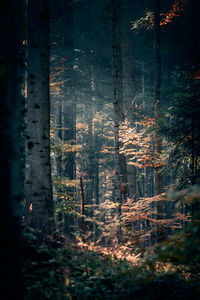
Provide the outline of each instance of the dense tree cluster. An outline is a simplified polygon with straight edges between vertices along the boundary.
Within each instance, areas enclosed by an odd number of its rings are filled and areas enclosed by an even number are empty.
[[[22,281],[20,273],[20,240],[25,244],[22,251],[25,256],[30,252],[39,260],[47,258],[50,271],[59,283],[70,267],[62,260],[59,275],[51,271],[52,261],[59,270],[59,259],[65,251],[56,253],[49,247],[62,248],[69,242],[90,249],[101,249],[102,253],[116,250],[116,256],[141,257],[145,250],[158,252],[158,261],[166,258],[168,252],[171,265],[176,255],[178,264],[185,265],[184,255],[189,257],[185,245],[193,245],[195,256],[199,243],[196,234],[199,230],[200,172],[200,46],[197,34],[200,29],[199,15],[200,5],[199,0],[156,0],[152,1],[106,0],[58,0],[9,0],[0,4],[2,46],[0,51],[1,123],[2,147],[0,151],[1,187],[6,196],[1,201],[1,225],[3,272],[7,294],[11,293],[7,285],[9,276],[14,268],[13,291],[22,300]],[[31,280],[28,274],[37,271],[28,267],[29,257],[25,262],[25,285],[29,286]],[[172,245],[177,242],[177,231],[181,238],[179,253],[172,250]],[[68,299],[72,299],[71,282],[66,281]],[[57,291],[53,291],[47,297],[55,297]],[[191,263],[199,265],[199,257]]]

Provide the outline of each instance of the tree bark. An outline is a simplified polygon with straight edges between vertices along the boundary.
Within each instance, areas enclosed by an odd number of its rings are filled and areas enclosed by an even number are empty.
[[[55,229],[53,205],[52,184],[51,175],[50,152],[50,108],[49,85],[49,4],[47,0],[30,0],[28,3],[28,53],[27,66],[28,70],[27,79],[27,116],[26,121],[27,125],[26,132],[26,152],[27,156],[26,161],[25,187],[26,209],[27,213],[26,220],[27,227],[34,228],[36,235],[41,240],[52,234]]]
[[[82,214],[81,221],[81,228],[84,234],[85,226],[85,220],[84,222],[85,214],[85,199],[84,195],[83,182],[82,177],[80,177],[80,182],[81,198],[81,216]]]
[[[74,72],[73,68],[74,64],[74,12],[73,1],[64,1],[62,5],[64,10],[69,12],[67,18],[65,16],[64,25],[64,33],[63,31],[64,39],[64,52],[67,57],[65,65],[65,79],[67,79],[64,88],[63,115],[63,124],[64,128],[63,133],[63,142],[68,143],[73,147],[75,143],[76,135],[76,112],[75,91]],[[72,150],[64,154],[63,163],[63,176],[70,180],[74,180],[76,177],[75,153],[73,149]],[[64,218],[64,232],[70,236],[72,236],[72,227],[74,224],[74,217],[70,211]],[[74,200],[76,191],[74,187],[68,187],[67,192],[71,205],[70,209],[73,209],[74,205]]]
[[[122,44],[121,42],[122,53],[123,85],[123,106],[125,114],[130,126],[134,126],[135,119],[134,114],[135,105],[133,103],[135,96],[135,86],[134,63],[134,54],[133,37],[131,33],[130,23],[131,19],[129,13],[129,5],[128,1],[125,1],[124,6],[124,10],[122,22]],[[127,171],[128,193],[129,198],[135,198],[136,194],[136,170],[135,166],[129,165],[129,159],[127,156]]]
[[[88,155],[87,172],[88,176],[87,191],[86,195],[87,204],[91,205],[93,204],[94,192],[94,171],[95,173],[94,166],[94,140],[93,119],[93,100],[92,83],[93,78],[92,80],[93,73],[92,64],[88,67],[90,68],[89,73],[89,80],[88,84],[89,88],[89,93],[88,97],[89,100],[87,104],[87,110],[88,114],[87,115],[88,135],[88,143],[87,141]],[[92,216],[92,209],[90,209],[89,215]],[[89,60],[89,61],[92,60],[91,56]],[[90,53],[87,55],[91,55]]]
[[[160,115],[160,111],[161,89],[161,68],[160,37],[160,0],[155,0],[155,4],[154,25],[154,40],[155,62],[155,80],[154,93],[155,115],[155,120],[157,127]],[[163,187],[163,180],[162,175],[160,172],[160,167],[157,167],[156,172],[156,193],[157,195],[161,193],[162,193]],[[158,156],[161,154],[162,146],[162,142],[160,137],[156,132],[155,141],[155,147],[156,153]]]
[[[88,181],[87,185],[86,200],[88,205],[92,205],[87,209],[87,214],[89,217],[93,217],[94,206],[92,206],[96,203],[94,201],[95,189],[95,154],[96,148],[95,150],[94,131],[94,126],[93,122],[94,114],[94,106],[93,108],[94,103],[93,103],[95,99],[94,98],[93,88],[94,82],[93,83],[94,77],[93,65],[94,61],[93,52],[92,50],[88,55],[89,59],[89,83],[88,81],[89,89],[89,93],[88,98],[89,100],[87,104],[87,108],[88,116],[87,114],[88,132],[88,140],[87,145],[88,155],[87,160],[88,158],[87,167]],[[92,224],[90,224],[90,228],[93,228]]]
[[[160,38],[160,0],[155,0],[154,24],[154,40],[155,62],[155,88],[154,93],[155,115],[155,121],[157,127],[158,125],[160,115],[160,111],[161,89],[161,61]],[[161,169],[158,164],[156,168],[156,195],[162,194],[163,190],[163,177],[161,173]],[[161,153],[162,147],[162,143],[161,138],[156,131],[155,138],[155,146],[156,154],[158,157],[158,159],[160,159],[159,157]],[[157,219],[160,220],[164,218],[164,205],[163,201],[159,201],[156,203],[157,211]],[[160,242],[164,239],[164,230],[163,226],[158,223],[157,230],[157,241]]]
[[[56,118],[58,129],[57,133],[57,137],[59,140],[59,142],[62,142],[63,121],[62,118],[62,101],[63,103],[62,96],[58,99],[58,110]],[[62,176],[62,153],[59,153],[57,157],[56,158],[56,175],[60,177]],[[62,223],[63,219],[63,215],[61,211],[59,211],[56,220],[56,225],[57,229],[63,231],[63,227]],[[58,198],[57,196],[56,202],[59,203],[63,200],[60,197],[62,190],[61,188],[57,188]]]
[[[113,49],[112,56],[113,85],[114,91],[113,97],[114,119],[114,164],[115,178],[114,193],[115,201],[118,205],[117,211],[119,222],[118,230],[117,235],[119,243],[121,239],[121,210],[122,200],[121,185],[122,181],[120,169],[120,158],[119,149],[120,145],[119,138],[120,113],[120,111],[123,111],[122,87],[122,71],[121,52],[119,42],[118,22],[119,12],[120,0],[117,1],[111,0],[112,22],[112,51]]]

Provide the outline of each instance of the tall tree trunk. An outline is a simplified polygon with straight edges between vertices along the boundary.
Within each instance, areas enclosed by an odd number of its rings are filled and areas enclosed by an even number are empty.
[[[0,186],[2,197],[0,204],[0,234],[1,238],[0,249],[1,254],[0,259],[0,278],[1,296],[5,299],[15,299],[19,300],[23,299],[21,268],[20,241],[21,202],[23,195],[23,191],[21,181],[21,177],[20,162],[21,158],[20,147],[21,142],[20,138],[22,101],[21,100],[21,86],[22,82],[18,73],[21,68],[19,59],[21,50],[20,47],[20,22],[18,14],[20,5],[24,5],[21,1],[11,0],[1,1],[0,8],[0,18],[1,22],[0,31],[1,38],[0,57],[0,64],[1,68],[0,77],[0,139],[1,143],[0,152]]]
[[[35,232],[39,239],[44,239],[55,231],[53,204],[50,156],[50,109],[49,86],[49,4],[47,0],[29,0],[28,5],[28,20],[29,24],[28,29],[28,55],[27,94],[27,111],[26,146],[26,151],[27,155],[26,164],[25,187],[25,193],[27,213],[27,218],[26,220],[27,226],[34,228]]]
[[[93,55],[93,51],[90,51],[89,55],[88,53],[89,59],[89,93],[88,98],[89,100],[87,104],[87,110],[88,114],[87,118],[88,128],[88,143],[87,141],[88,155],[87,169],[88,179],[86,197],[86,203],[91,206],[88,207],[87,212],[87,213],[89,217],[93,217],[94,206],[93,205],[95,204],[94,200],[95,190],[95,154],[96,149],[94,148],[96,147],[94,139],[94,126],[93,122],[94,114],[94,106],[93,108],[94,103],[93,103],[95,99],[94,98],[93,88],[94,82],[93,59],[94,59]],[[92,224],[90,224],[90,229],[92,229]]]
[[[123,80],[123,104],[125,116],[131,126],[134,126],[135,119],[134,118],[135,100],[134,102],[135,94],[135,86],[134,63],[134,56],[133,37],[131,31],[130,20],[131,22],[130,13],[129,1],[125,1],[124,4],[122,24],[122,41],[121,45],[122,51],[122,58]],[[128,194],[130,198],[135,198],[136,194],[136,170],[135,166],[129,165],[129,159],[127,156],[127,172],[128,190]]]
[[[121,186],[122,180],[121,182],[120,163],[119,145],[120,147],[119,136],[120,114],[123,110],[122,87],[122,72],[121,51],[119,41],[118,20],[119,16],[119,12],[120,0],[115,1],[111,0],[112,22],[112,63],[114,91],[113,99],[114,115],[114,161],[115,181],[114,192],[115,202],[118,203],[118,207],[117,214],[118,212],[119,224],[121,220],[121,207],[122,201]],[[119,225],[118,231],[117,235],[119,243],[121,239],[121,226]]]
[[[74,119],[75,121],[74,114],[75,114],[74,109],[74,95],[73,88],[74,87],[70,88],[69,89],[67,96],[66,95],[63,111],[64,109],[63,122],[64,129],[63,132],[63,141],[68,143],[73,147],[75,139],[75,126]],[[64,154],[63,161],[63,176],[68,178],[66,179],[71,181],[75,179],[75,153],[73,149],[70,149],[72,150]],[[64,220],[64,233],[70,235],[72,234],[72,230],[71,226],[73,226],[74,220],[73,215],[72,217],[71,211],[69,214],[65,215]],[[75,188],[71,186],[67,188],[67,192],[71,205],[70,209],[73,209],[74,207]]]
[[[94,190],[94,141],[93,122],[93,101],[92,82],[92,64],[88,67],[90,68],[89,73],[89,84],[88,82],[89,88],[89,93],[88,98],[89,100],[87,104],[87,109],[88,115],[87,115],[88,135],[88,140],[87,144],[88,152],[88,157],[87,170],[88,178],[87,191],[86,198],[87,204],[91,205],[93,204]]]
[[[155,0],[154,26],[154,40],[155,62],[155,89],[154,94],[155,114],[155,118],[156,126],[158,126],[159,119],[160,115],[160,111],[161,89],[161,61],[160,38],[160,0]],[[163,189],[163,180],[161,172],[161,169],[158,164],[158,166],[156,166],[156,195],[158,195],[162,193]],[[161,138],[156,131],[155,140],[155,145],[156,155],[159,157],[161,153],[162,147],[162,143]],[[157,218],[158,220],[163,219],[164,215],[164,205],[163,201],[158,201],[156,205],[157,209]],[[163,240],[164,238],[164,230],[163,226],[158,223],[157,234],[157,241],[159,242]]]
[[[195,124],[194,119],[192,116],[191,123],[191,181],[192,185],[194,185],[196,181],[195,166],[195,151],[196,153],[195,148]]]
[[[97,156],[96,161],[95,166],[96,164],[95,183],[95,211],[98,212],[98,215],[96,215],[96,221],[100,221],[99,218],[99,212],[100,214],[99,207],[99,160]],[[97,240],[99,233],[97,222],[96,224],[95,222],[94,229],[95,240]],[[95,214],[94,215],[95,217]]]
[[[64,33],[63,31],[64,39],[64,52],[67,57],[65,65],[65,77],[67,81],[64,88],[63,115],[63,124],[64,128],[63,133],[63,141],[69,143],[72,147],[75,143],[76,135],[76,114],[75,91],[74,72],[73,68],[74,64],[74,20],[73,1],[64,1],[62,5],[63,5],[63,10],[68,11],[68,15],[64,20]],[[75,153],[73,149],[71,151],[64,154],[63,163],[63,176],[70,180],[75,180]],[[69,235],[73,234],[72,233],[72,227],[70,227],[74,225],[74,218],[71,212],[64,217],[64,232]],[[74,207],[75,187],[68,187],[67,191],[71,204],[71,209],[75,208]]]
[[[158,127],[158,123],[160,115],[160,111],[161,89],[161,68],[160,37],[160,0],[155,0],[155,5],[154,26],[154,40],[155,62],[155,85],[154,92],[155,116],[155,120]],[[162,175],[160,172],[160,167],[158,166],[156,170],[156,193],[157,195],[161,193],[162,193],[163,187],[163,182]],[[159,156],[161,153],[162,148],[160,136],[156,133],[155,142],[155,146],[156,154]]]
[[[95,133],[95,138],[94,136],[96,150],[95,161],[95,193],[94,191],[95,197],[95,203],[98,209],[99,203],[99,150],[100,152],[99,138],[97,133]]]
[[[63,101],[61,97],[58,101],[58,105],[57,120],[57,127],[58,125],[57,132],[57,136],[60,142],[62,141],[63,124],[62,115],[62,111],[63,103],[62,103]],[[58,176],[62,176],[62,153],[60,153],[57,158],[56,161],[56,171]]]
[[[56,118],[58,128],[57,129],[57,136],[59,140],[60,144],[62,141],[63,121],[62,118],[62,109],[63,103],[62,95],[58,100],[58,110]],[[62,153],[59,153],[57,157],[56,158],[56,175],[60,177],[62,176]],[[63,220],[63,215],[61,211],[59,211],[56,220],[57,224],[56,225],[57,229],[63,230],[62,222]],[[59,203],[63,200],[60,197],[62,190],[61,188],[57,188],[57,192],[58,196],[56,200],[57,203]]]

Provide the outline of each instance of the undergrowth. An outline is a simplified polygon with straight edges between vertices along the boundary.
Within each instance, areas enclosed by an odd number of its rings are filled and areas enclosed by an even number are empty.
[[[25,300],[46,299],[92,299],[90,300],[99,299],[146,299],[200,299],[199,270],[200,257],[199,252],[200,243],[199,240],[199,223],[190,224],[190,226],[186,233],[181,233],[175,236],[161,244],[157,248],[154,255],[146,255],[137,262],[137,265],[133,265],[124,258],[119,259],[114,256],[102,254],[86,249],[82,249],[76,244],[70,244],[64,245],[51,241],[40,244],[32,234],[24,234],[24,260],[23,267],[25,290]]]

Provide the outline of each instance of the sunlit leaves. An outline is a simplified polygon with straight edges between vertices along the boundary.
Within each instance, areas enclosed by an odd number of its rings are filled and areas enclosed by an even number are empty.
[[[144,17],[142,17],[139,19],[133,22],[131,22],[132,24],[132,30],[134,30],[142,28],[150,29],[153,28],[154,15],[153,12],[149,11],[147,11]]]
[[[153,132],[154,120],[150,118],[144,117],[140,120],[142,121],[135,122],[135,127],[131,127],[129,123],[126,121],[120,125],[120,140],[122,144],[120,151],[120,153],[128,157],[129,161],[128,163],[137,167],[142,168],[146,166],[152,166],[155,160],[154,150],[153,145],[153,140],[154,136]]]
[[[176,18],[180,16],[181,12],[183,12],[184,8],[184,6],[187,0],[178,0],[180,1],[175,1],[172,7],[169,11],[165,13],[161,13],[161,17],[160,26],[163,26],[168,24],[169,23],[173,22],[174,18]]]
[[[168,24],[173,22],[175,18],[179,17],[182,12],[183,12],[184,8],[184,6],[187,0],[175,0],[173,4],[171,9],[165,13],[161,13],[160,16],[160,26],[164,26]],[[131,22],[132,24],[132,30],[135,30],[143,28],[148,29],[152,29],[154,26],[154,14],[153,12],[148,10],[143,17],[133,22]]]

